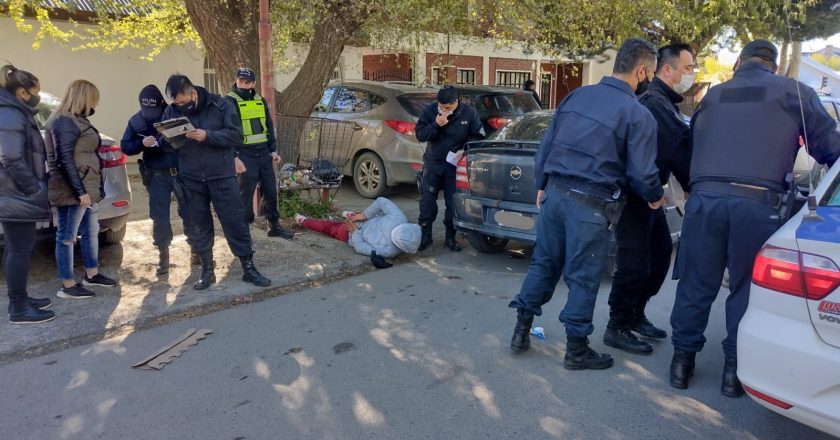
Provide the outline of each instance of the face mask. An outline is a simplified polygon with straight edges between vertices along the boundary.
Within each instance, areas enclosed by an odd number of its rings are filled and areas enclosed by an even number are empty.
[[[250,98],[254,96],[255,94],[255,89],[251,88],[252,89],[245,89],[237,87],[235,89],[236,93],[245,98]]]
[[[175,105],[176,109],[181,113],[185,115],[191,115],[195,113],[196,109],[196,105],[195,101],[192,100],[184,104],[179,105]]]
[[[40,103],[41,99],[39,95],[35,94],[30,96],[30,98],[23,102],[27,105],[33,108],[34,108]]]
[[[158,121],[161,117],[163,112],[163,108],[159,107],[149,108],[141,108],[141,114],[143,118],[152,121]]]
[[[696,74],[683,74],[680,82],[674,85],[673,88],[677,93],[681,95],[690,89],[694,82]]]
[[[650,80],[646,77],[644,80],[639,82],[635,91],[635,95],[638,96],[643,94],[647,89],[649,84],[650,84]]]
[[[95,108],[92,108],[87,111],[86,117],[90,117],[94,115],[96,111],[95,112]]]

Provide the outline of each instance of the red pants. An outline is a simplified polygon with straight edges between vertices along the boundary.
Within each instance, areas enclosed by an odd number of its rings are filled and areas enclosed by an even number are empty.
[[[336,221],[307,219],[300,223],[304,228],[325,234],[329,236],[344,242],[348,241],[350,234],[345,223]]]

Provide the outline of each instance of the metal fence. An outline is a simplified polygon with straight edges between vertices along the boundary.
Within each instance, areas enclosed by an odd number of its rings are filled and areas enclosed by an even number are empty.
[[[285,162],[280,173],[280,186],[288,188],[308,188],[337,186],[341,180],[343,171],[351,159],[354,137],[357,132],[353,122],[320,118],[277,115],[276,122],[277,148]]]

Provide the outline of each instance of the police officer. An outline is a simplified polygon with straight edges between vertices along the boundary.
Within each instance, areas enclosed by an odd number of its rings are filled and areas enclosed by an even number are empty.
[[[639,104],[634,93],[638,85],[653,76],[656,66],[656,48],[644,39],[629,39],[618,50],[612,76],[603,78],[599,84],[579,88],[566,97],[557,110],[552,124],[541,143],[535,159],[535,176],[540,212],[537,227],[537,238],[529,270],[519,293],[508,306],[518,309],[518,317],[510,347],[517,352],[526,350],[530,347],[529,332],[534,317],[542,314],[541,306],[550,300],[562,274],[569,288],[567,303],[559,317],[566,327],[567,343],[564,367],[570,370],[611,368],[613,360],[609,355],[597,353],[589,347],[588,337],[593,331],[592,320],[596,298],[606,263],[611,223],[615,223],[621,214],[623,194],[630,187],[646,201],[651,209],[657,209],[662,205],[663,191],[655,164],[656,150],[656,122],[648,111]]]
[[[627,192],[627,203],[615,231],[617,244],[616,267],[609,299],[610,317],[604,337],[604,344],[632,353],[649,354],[653,351],[652,345],[637,338],[633,332],[649,338],[661,339],[667,337],[667,333],[653,325],[645,316],[645,307],[651,297],[657,294],[665,279],[670,265],[672,250],[671,236],[664,209],[651,210],[641,196],[631,190]],[[659,170],[659,180],[662,185],[667,183],[672,172],[683,187],[688,189],[691,152],[690,129],[681,117],[677,106],[683,99],[681,94],[690,89],[694,79],[694,63],[691,47],[683,44],[673,44],[659,49],[656,75],[639,99],[641,104],[650,111],[657,123],[657,150],[656,163]]]
[[[739,323],[747,307],[754,259],[765,242],[780,226],[786,214],[781,206],[786,186],[786,175],[792,172],[799,137],[806,134],[811,154],[819,163],[833,163],[840,155],[840,135],[835,131],[836,121],[827,114],[814,90],[792,79],[776,75],[777,48],[767,40],[755,40],[746,45],[741,52],[733,79],[710,89],[692,119],[693,151],[690,181],[692,194],[687,203],[678,258],[680,277],[671,319],[674,354],[670,368],[670,384],[677,389],[687,388],[694,369],[696,353],[703,348],[710,310],[719,290],[725,267],[730,271],[730,293],[726,301],[726,337],[722,343],[725,356],[721,393],[729,397],[739,397],[744,394],[737,376],[736,340]]]
[[[124,153],[130,156],[142,154],[142,158],[138,162],[143,184],[147,188],[149,200],[149,215],[153,223],[153,243],[159,250],[158,276],[169,273],[169,249],[173,236],[170,220],[170,209],[172,193],[176,196],[178,213],[182,220],[187,242],[192,243],[189,237],[190,225],[184,193],[178,178],[178,155],[160,148],[156,138],[157,134],[154,124],[161,121],[167,105],[160,90],[154,85],[146,85],[139,94],[140,110],[131,117],[125,130],[120,144]]]
[[[271,285],[271,281],[258,272],[254,264],[252,241],[249,228],[244,219],[244,211],[235,175],[234,154],[236,147],[242,143],[241,124],[233,107],[224,97],[210,93],[202,87],[194,86],[187,76],[176,74],[167,79],[166,92],[173,102],[164,112],[164,120],[182,117],[187,117],[196,130],[186,133],[187,143],[177,149],[180,166],[179,170],[187,197],[187,202],[192,228],[193,245],[201,260],[202,269],[200,277],[193,287],[197,290],[205,290],[216,281],[213,258],[214,227],[210,206],[212,202],[232,253],[239,258],[244,272],[242,280],[263,287]],[[158,142],[166,142],[161,136]]]
[[[427,249],[432,243],[432,226],[437,216],[438,210],[437,200],[439,191],[443,188],[445,204],[444,223],[446,230],[445,247],[454,252],[462,251],[455,238],[456,232],[453,221],[452,200],[455,190],[455,165],[447,161],[447,156],[456,163],[458,157],[451,159],[455,153],[463,154],[463,148],[468,141],[484,138],[485,134],[477,111],[471,106],[459,103],[457,89],[447,85],[438,91],[437,102],[431,104],[425,108],[419,119],[415,130],[417,139],[421,142],[427,142],[421,186],[421,193],[419,222],[422,232],[422,236],[419,251]]]
[[[266,100],[256,93],[256,73],[248,68],[240,68],[237,72],[233,89],[227,96],[235,108],[240,119],[243,132],[243,139],[236,151],[237,156],[235,160],[239,183],[240,193],[245,210],[245,220],[249,224],[254,222],[253,197],[258,182],[262,190],[262,198],[261,209],[269,223],[268,237],[293,238],[294,233],[280,225],[279,219],[277,185],[274,168],[274,164],[280,164],[281,158],[277,153],[274,127]]]

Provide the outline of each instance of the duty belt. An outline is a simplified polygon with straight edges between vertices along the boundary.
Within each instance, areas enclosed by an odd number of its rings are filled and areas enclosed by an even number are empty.
[[[761,202],[773,207],[778,207],[782,202],[783,195],[768,188],[753,186],[749,186],[733,182],[699,181],[691,185],[691,190],[702,190],[731,195]]]
[[[179,174],[177,168],[173,168],[153,169],[154,168],[150,169],[150,170],[153,175],[176,176]]]
[[[582,189],[570,186],[561,179],[554,178],[550,178],[548,184],[557,189],[569,197],[603,214],[609,224],[610,231],[617,224],[626,203],[626,197],[620,195],[620,191],[616,191],[609,199],[596,195],[591,194]]]

